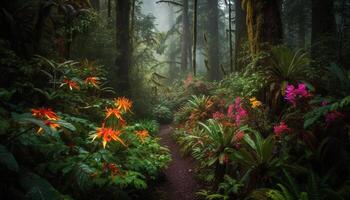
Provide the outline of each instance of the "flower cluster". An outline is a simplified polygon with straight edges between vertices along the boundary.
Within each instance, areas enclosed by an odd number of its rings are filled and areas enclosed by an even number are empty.
[[[243,108],[242,101],[240,97],[237,97],[235,100],[234,104],[229,105],[228,109],[227,114],[229,118],[233,118],[234,119],[237,126],[239,126],[241,124],[242,120],[248,116],[248,112]]]
[[[255,98],[257,97],[253,97],[249,99],[250,101],[251,106],[253,109],[258,108],[263,105],[262,104],[262,103]]]
[[[76,81],[65,78],[61,84],[60,87],[66,86],[71,90],[75,89],[76,90],[80,90],[80,86],[78,82]],[[86,78],[85,78],[84,82],[86,85],[87,86],[92,86],[96,88],[99,88],[99,79],[98,77],[90,76]]]
[[[50,127],[55,130],[61,126],[56,122],[56,121],[60,119],[56,113],[50,108],[38,108],[36,109],[31,109],[31,112],[34,117],[38,119],[43,120],[45,125]],[[37,133],[41,133],[43,130],[44,129],[40,127],[37,132]]]
[[[149,132],[146,130],[141,130],[139,131],[135,131],[136,135],[139,137],[142,142],[143,143],[146,137],[147,138],[149,136]]]
[[[279,124],[274,126],[274,132],[276,137],[279,138],[281,137],[283,133],[288,133],[292,130],[287,126],[288,125],[284,123],[286,122],[280,122]]]
[[[239,126],[242,122],[248,115],[248,112],[243,108],[242,101],[240,97],[237,97],[234,103],[229,105],[227,110],[227,114],[225,116],[225,114],[218,111],[214,113],[213,114],[213,119],[220,120],[226,118],[226,119],[233,120],[236,126]],[[232,123],[226,122],[223,123],[227,125],[232,125]]]
[[[294,106],[296,106],[298,100],[305,98],[303,99],[310,97],[311,95],[307,89],[306,85],[304,83],[300,83],[297,88],[292,85],[287,85],[285,97],[286,100]]]
[[[122,144],[123,146],[127,146],[120,136],[122,135],[124,128],[126,124],[126,120],[123,118],[123,114],[126,114],[127,112],[131,112],[132,102],[128,99],[124,97],[121,97],[117,99],[116,98],[114,103],[115,107],[110,108],[106,108],[105,115],[105,119],[100,128],[97,128],[96,132],[93,136],[92,134],[93,141],[97,138],[102,138],[103,149],[104,148],[105,148],[107,144],[113,140],[118,142]],[[104,125],[108,124],[108,126],[107,127]]]

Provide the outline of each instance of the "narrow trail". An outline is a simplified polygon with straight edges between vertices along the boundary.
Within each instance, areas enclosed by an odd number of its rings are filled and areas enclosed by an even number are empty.
[[[170,149],[172,160],[168,167],[165,171],[165,181],[160,183],[160,184],[157,188],[162,195],[160,199],[169,200],[197,200],[195,193],[201,188],[195,177],[195,164],[193,159],[189,158],[183,158],[181,155],[178,144],[171,138],[171,127],[168,125],[162,125],[160,131],[161,144],[166,146]]]

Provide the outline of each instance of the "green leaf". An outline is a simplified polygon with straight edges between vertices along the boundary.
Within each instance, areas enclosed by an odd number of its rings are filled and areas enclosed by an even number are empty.
[[[12,153],[8,151],[6,147],[2,145],[0,145],[0,164],[4,165],[6,168],[12,171],[18,172],[19,171],[19,167],[17,162],[15,158]]]
[[[22,187],[26,193],[26,199],[35,200],[56,200],[60,199],[60,193],[56,190],[53,187],[50,183],[38,175],[30,172],[25,172],[27,173],[22,173],[22,175],[20,178],[20,183]]]

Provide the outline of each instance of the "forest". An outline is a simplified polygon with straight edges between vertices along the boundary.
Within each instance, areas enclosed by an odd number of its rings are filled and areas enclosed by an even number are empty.
[[[0,0],[0,200],[349,200],[350,194],[350,0]]]

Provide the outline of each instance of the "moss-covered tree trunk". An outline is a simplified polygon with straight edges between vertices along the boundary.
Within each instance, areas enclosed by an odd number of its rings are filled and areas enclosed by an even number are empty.
[[[254,55],[258,53],[262,50],[269,45],[275,45],[281,43],[282,39],[282,25],[280,11],[280,5],[278,0],[243,0],[242,3],[243,7],[246,11],[246,20],[248,39],[251,53]]]
[[[218,13],[218,0],[207,0],[208,12],[207,16],[208,16],[207,20],[208,24],[207,23],[208,43],[208,55],[209,75],[209,79],[212,80],[219,80],[221,76],[219,66],[219,39],[218,22],[219,18]]]
[[[132,57],[131,48],[130,23],[131,9],[131,0],[116,0],[116,46],[117,50],[116,61],[116,69],[112,79],[115,84],[116,82],[116,87],[120,93],[125,94],[129,91],[130,87],[129,73],[131,64],[131,55]]]

